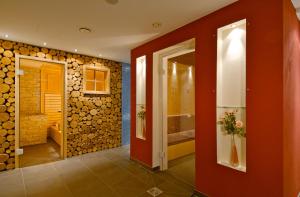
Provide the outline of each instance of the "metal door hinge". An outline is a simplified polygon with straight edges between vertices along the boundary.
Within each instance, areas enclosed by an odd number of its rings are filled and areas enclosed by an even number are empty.
[[[20,76],[24,75],[24,70],[20,69],[19,69],[17,70],[16,71],[16,75]]]
[[[160,157],[161,158],[165,158],[166,155],[165,152],[161,152],[159,153]]]

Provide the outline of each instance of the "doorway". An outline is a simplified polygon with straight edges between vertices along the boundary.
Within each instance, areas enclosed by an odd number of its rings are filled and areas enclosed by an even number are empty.
[[[16,167],[25,167],[56,161],[65,158],[66,124],[66,72],[66,63],[57,61],[52,61],[43,59],[24,56],[17,56],[16,59],[16,140]]]
[[[153,110],[154,130],[153,159],[162,170],[167,172],[191,185],[194,185],[195,177],[195,81],[195,41],[192,39],[187,41],[154,53],[154,63],[158,64],[153,69],[154,80]]]

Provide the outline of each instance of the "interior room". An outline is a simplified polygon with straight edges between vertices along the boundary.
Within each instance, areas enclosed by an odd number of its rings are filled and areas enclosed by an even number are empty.
[[[18,86],[20,95],[19,112],[19,147],[23,150],[23,154],[19,157],[19,163],[20,167],[26,167],[34,165],[56,161],[62,158],[61,151],[63,148],[63,118],[64,84],[63,76],[64,64],[53,63],[30,59],[20,58],[19,63],[19,67],[22,73],[19,77],[19,82]]]
[[[89,1],[69,0],[7,0],[0,2],[1,14],[0,27],[0,197],[162,197],[300,197],[300,0],[166,0],[160,1],[138,0],[93,0]]]
[[[195,176],[195,104],[195,51],[168,59],[168,78],[167,76],[168,84],[168,95],[167,104],[168,112],[167,117],[168,133],[167,137],[168,149],[168,171],[175,176],[194,186]]]

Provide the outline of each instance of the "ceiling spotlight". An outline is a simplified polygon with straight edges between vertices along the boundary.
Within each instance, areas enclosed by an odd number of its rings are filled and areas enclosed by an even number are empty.
[[[234,24],[230,26],[232,27],[230,28],[235,28],[237,26]]]
[[[118,0],[104,0],[109,4],[114,5],[118,3],[120,1]]]
[[[99,54],[99,57],[102,57],[102,54]]]
[[[73,50],[76,52],[79,50],[75,49]]]
[[[8,34],[5,34],[5,38],[8,38]]]
[[[45,46],[48,44],[45,42],[42,44]]]
[[[160,28],[162,25],[160,22],[154,22],[152,25],[153,28],[156,29]]]
[[[79,32],[84,33],[90,33],[91,31],[91,29],[86,27],[81,27],[80,29],[79,27]]]

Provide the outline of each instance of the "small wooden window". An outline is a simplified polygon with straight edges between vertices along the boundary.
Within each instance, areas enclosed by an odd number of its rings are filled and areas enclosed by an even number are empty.
[[[110,94],[110,69],[105,67],[85,66],[84,65],[83,72],[83,85],[84,93],[87,94]]]

